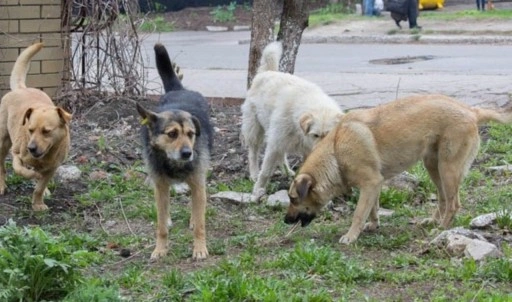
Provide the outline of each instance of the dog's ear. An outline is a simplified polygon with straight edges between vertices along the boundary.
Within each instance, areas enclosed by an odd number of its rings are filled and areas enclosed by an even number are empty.
[[[195,135],[196,137],[200,136],[201,132],[201,125],[199,121],[196,117],[192,116],[191,119],[195,127]]]
[[[310,113],[305,113],[300,117],[299,122],[300,126],[304,133],[304,134],[308,134],[313,123],[313,115]]]
[[[28,108],[30,109],[27,109],[22,120],[22,125],[25,125],[28,120],[30,119],[31,115],[33,112],[33,108]]]
[[[157,119],[157,118],[156,114],[150,111],[145,109],[143,106],[138,103],[136,105],[137,110],[139,114],[142,118],[141,124],[144,125],[150,125],[154,123]]]
[[[304,199],[312,188],[314,184],[314,180],[313,179],[310,175],[306,174],[299,174],[294,180],[292,184],[288,193],[290,198],[290,201],[294,204],[295,204],[300,200]]]
[[[69,124],[71,120],[72,116],[73,115],[69,113],[63,109],[59,107],[56,108],[57,112],[60,118],[63,122],[65,124]]]

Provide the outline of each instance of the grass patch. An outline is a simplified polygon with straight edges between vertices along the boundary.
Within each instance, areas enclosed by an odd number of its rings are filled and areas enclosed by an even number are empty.
[[[148,19],[146,18],[142,19],[142,23],[139,26],[139,30],[143,32],[170,32],[174,31],[174,26],[173,22],[166,21],[163,15],[156,15],[153,17]]]
[[[512,19],[512,10],[508,9],[496,9],[498,10],[484,11],[485,12],[474,10],[465,10],[454,12],[444,12],[430,11],[426,10],[421,12],[421,19],[440,20],[452,20],[468,18],[477,20],[496,19]]]

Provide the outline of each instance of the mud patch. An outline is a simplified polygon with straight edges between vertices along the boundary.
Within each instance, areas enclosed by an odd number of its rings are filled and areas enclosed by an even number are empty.
[[[410,56],[394,58],[388,58],[372,60],[368,61],[372,64],[383,65],[388,65],[405,64],[423,61],[433,60],[436,57],[429,55],[425,56]]]

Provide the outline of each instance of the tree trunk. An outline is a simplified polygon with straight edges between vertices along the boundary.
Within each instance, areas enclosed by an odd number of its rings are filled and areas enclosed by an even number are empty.
[[[274,24],[276,13],[277,5],[279,1],[271,0],[253,0],[252,22],[251,37],[249,55],[248,75],[247,82],[247,88],[249,88],[256,73],[264,47],[274,39]]]
[[[283,55],[280,62],[280,71],[287,72],[293,74],[294,70],[295,62],[301,40],[301,37],[304,30],[308,25],[309,11],[309,0],[284,0],[279,32],[276,39],[282,41],[283,45]]]

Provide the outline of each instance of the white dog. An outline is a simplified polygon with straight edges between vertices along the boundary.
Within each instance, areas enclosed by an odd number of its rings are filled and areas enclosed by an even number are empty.
[[[242,142],[249,150],[249,169],[252,180],[256,181],[251,197],[251,201],[259,201],[264,194],[266,185],[276,166],[283,163],[289,174],[294,175],[288,164],[286,157],[286,153],[293,153],[303,156],[309,154],[315,143],[325,136],[339,121],[343,113],[336,101],[323,92],[319,86],[291,74],[279,72],[278,67],[282,52],[282,46],[280,42],[273,42],[265,47],[257,74],[254,79],[241,108],[242,112],[242,119],[241,136]],[[265,141],[266,147],[261,170],[259,172],[258,156]]]

